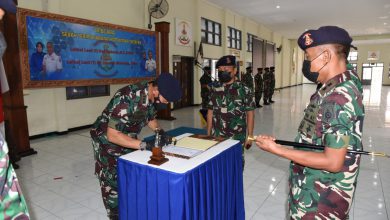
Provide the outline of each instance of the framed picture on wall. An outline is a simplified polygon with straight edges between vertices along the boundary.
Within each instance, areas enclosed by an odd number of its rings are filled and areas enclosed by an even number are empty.
[[[177,45],[184,46],[192,46],[192,26],[190,22],[177,18],[175,20],[176,31],[175,40]]]
[[[72,17],[37,11],[18,8],[18,24],[20,44],[22,77],[24,88],[57,87],[129,83],[142,80],[148,80],[154,78],[159,71],[158,42],[157,33],[150,31]]]

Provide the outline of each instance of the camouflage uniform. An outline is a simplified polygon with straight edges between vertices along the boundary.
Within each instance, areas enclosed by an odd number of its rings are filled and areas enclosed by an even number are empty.
[[[8,147],[1,133],[0,135],[0,191],[0,219],[9,220],[26,220],[30,219],[28,209],[23,195],[15,172],[10,162],[8,155]]]
[[[117,180],[117,158],[123,155],[134,151],[134,149],[125,148],[107,141],[107,126],[134,138],[138,135],[143,127],[147,125],[149,121],[155,119],[156,113],[155,109],[149,101],[148,96],[148,83],[145,81],[133,85],[129,85],[122,88],[116,93],[102,113],[95,122],[90,132],[92,138],[92,142],[94,153],[94,157],[96,161],[95,166],[95,173],[99,180],[101,187],[103,201],[108,213],[110,219],[118,219],[118,203]]]
[[[241,80],[243,84],[249,88],[253,93],[254,89],[254,78],[251,73],[247,73],[242,76],[242,80]]]
[[[351,150],[362,150],[363,148],[361,139],[364,115],[364,107],[362,103],[362,87],[360,81],[354,72],[347,71],[342,74],[336,76],[323,85],[321,89],[315,92],[312,96],[309,104],[305,111],[304,117],[299,127],[296,142],[324,145],[331,148],[338,149],[346,147]],[[341,172],[333,173],[324,170],[314,169],[291,162],[289,182],[290,186],[289,201],[290,217],[293,219],[346,219],[352,202],[356,186],[357,177],[359,172],[360,155],[347,153],[343,167]]]
[[[209,93],[210,95],[209,87],[212,82],[210,74],[209,74],[205,72],[200,79],[201,89],[202,107],[202,109],[207,109],[207,107],[209,100]]]
[[[275,75],[274,70],[272,67],[270,70],[270,89],[269,100],[267,100],[271,103],[273,103],[272,99],[273,93],[274,95],[275,85]]]
[[[271,74],[269,70],[269,69],[266,68],[263,78],[263,89],[264,93],[263,100],[264,104],[267,105],[270,103],[268,102],[271,95]]]
[[[263,78],[261,74],[261,72],[258,72],[255,76],[255,98],[256,106],[258,107],[262,106],[260,104],[261,96],[262,98],[263,88]]]
[[[231,139],[239,140],[242,145],[245,144],[247,127],[246,116],[246,112],[254,110],[255,108],[253,93],[248,87],[244,86],[241,82],[235,81],[233,83],[212,88],[209,102],[208,109],[213,110],[212,129],[212,135],[218,137],[233,138]]]

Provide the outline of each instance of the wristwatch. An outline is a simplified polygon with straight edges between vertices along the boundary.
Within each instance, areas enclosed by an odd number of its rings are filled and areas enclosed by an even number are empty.
[[[146,149],[146,142],[140,142],[139,147],[140,150],[142,151]]]

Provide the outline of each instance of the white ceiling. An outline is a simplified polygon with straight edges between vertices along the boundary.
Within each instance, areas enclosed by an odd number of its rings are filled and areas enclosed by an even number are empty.
[[[290,39],[295,39],[307,29],[316,29],[321,26],[330,25],[334,25],[339,26],[347,30],[351,36],[390,34],[390,0],[207,0],[221,7],[226,8],[240,15],[248,17],[257,22],[262,24],[273,31],[281,34]],[[278,4],[280,8],[275,8]]]

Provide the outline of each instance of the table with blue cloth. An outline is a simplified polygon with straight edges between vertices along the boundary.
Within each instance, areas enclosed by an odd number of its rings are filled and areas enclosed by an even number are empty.
[[[190,159],[185,159],[169,156],[165,156],[170,160],[159,166],[148,164],[151,155],[150,151],[136,151],[118,158],[119,215],[121,220],[128,219],[160,219],[164,220],[200,219],[222,220],[235,219],[245,219],[242,166],[241,146],[238,141],[228,139],[212,147],[206,151]],[[171,135],[182,137],[192,134],[204,134],[205,130],[181,127],[167,132]]]

